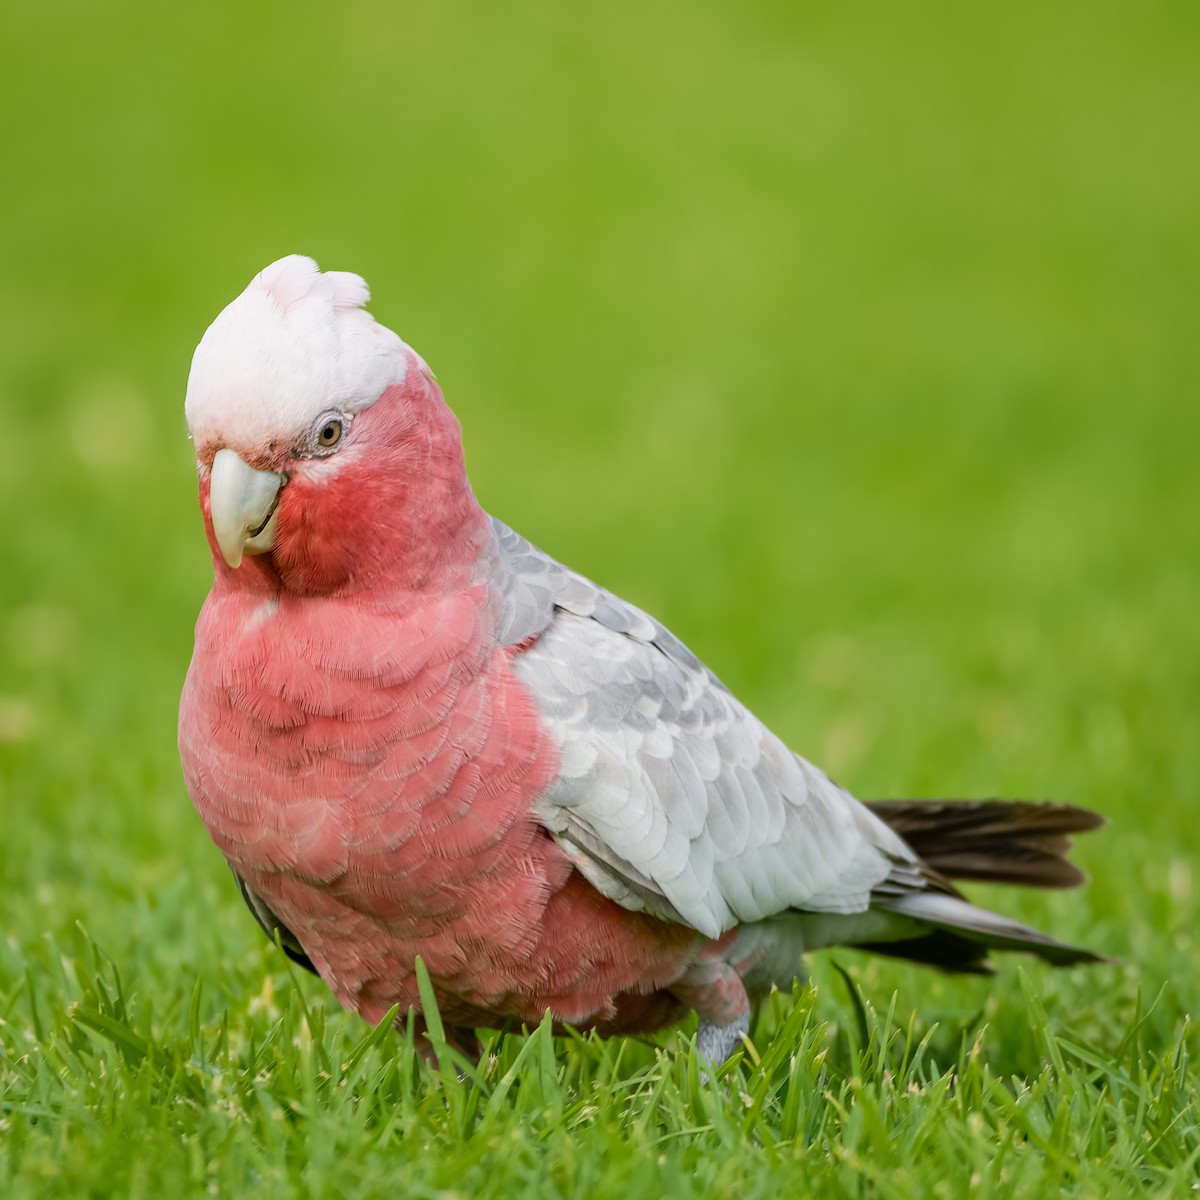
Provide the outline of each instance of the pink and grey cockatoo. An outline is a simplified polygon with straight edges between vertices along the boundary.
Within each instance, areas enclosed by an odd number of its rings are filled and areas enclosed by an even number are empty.
[[[655,619],[555,561],[482,510],[467,480],[458,425],[423,359],[365,311],[366,283],[294,255],[268,266],[212,323],[195,351],[185,403],[216,580],[201,612],[180,711],[180,748],[188,792],[256,918],[291,956],[320,975],[342,1004],[375,1023],[395,1004],[420,1009],[414,959],[423,958],[450,1036],[467,1046],[476,1028],[553,1021],[606,1034],[654,1030],[696,1011],[700,1053],[720,1062],[740,1043],[755,996],[800,974],[805,952],[846,943],[959,971],[986,971],[988,949],[1025,950],[1062,965],[1096,957],[969,903],[949,881],[958,877],[1064,887],[1082,878],[1063,858],[1069,835],[1100,823],[1071,805],[858,801],[778,739]]]

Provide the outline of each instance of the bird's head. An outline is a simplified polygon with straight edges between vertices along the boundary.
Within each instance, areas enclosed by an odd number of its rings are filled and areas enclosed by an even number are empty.
[[[219,581],[236,586],[324,594],[370,588],[386,579],[402,587],[428,586],[472,550],[481,516],[466,479],[457,424],[425,363],[397,335],[380,325],[362,308],[370,293],[360,276],[320,271],[312,259],[290,255],[265,268],[207,329],[194,354],[184,407],[197,458],[201,504]]]

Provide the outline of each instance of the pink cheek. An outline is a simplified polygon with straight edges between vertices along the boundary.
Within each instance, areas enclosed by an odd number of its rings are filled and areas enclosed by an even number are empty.
[[[273,556],[276,568],[289,586],[301,592],[316,593],[334,590],[346,581],[353,568],[353,545],[356,532],[339,519],[338,506],[327,503],[333,497],[310,495],[303,484],[289,484],[280,500],[276,538]],[[287,488],[295,488],[290,496]]]

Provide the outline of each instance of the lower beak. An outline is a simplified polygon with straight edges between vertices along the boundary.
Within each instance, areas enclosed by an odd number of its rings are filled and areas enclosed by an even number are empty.
[[[223,448],[215,454],[210,473],[210,511],[214,533],[223,557],[231,568],[238,569],[244,553],[259,554],[271,549],[275,535],[278,494],[285,481],[285,475],[252,468],[231,449]]]

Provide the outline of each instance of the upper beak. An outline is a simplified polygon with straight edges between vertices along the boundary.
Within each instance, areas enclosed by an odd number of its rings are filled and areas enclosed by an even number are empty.
[[[214,456],[210,476],[210,513],[216,540],[226,563],[235,570],[240,564],[244,553],[259,554],[272,548],[276,525],[275,513],[279,492],[285,481],[285,475],[252,468],[230,448],[222,448]]]

